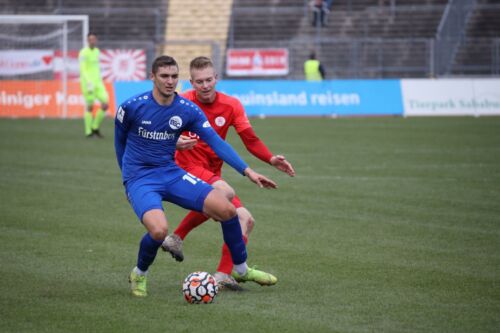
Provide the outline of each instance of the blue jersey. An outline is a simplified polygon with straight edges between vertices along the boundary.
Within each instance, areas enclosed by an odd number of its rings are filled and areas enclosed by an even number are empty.
[[[230,146],[220,138],[210,125],[204,114],[194,103],[175,94],[173,102],[167,106],[160,105],[154,99],[151,91],[136,96],[123,103],[118,109],[115,120],[115,146],[118,163],[122,171],[122,177],[124,182],[134,178],[139,178],[153,169],[162,168],[176,167],[174,156],[177,141],[182,132],[189,131],[196,133],[226,162],[242,174],[247,166]]]

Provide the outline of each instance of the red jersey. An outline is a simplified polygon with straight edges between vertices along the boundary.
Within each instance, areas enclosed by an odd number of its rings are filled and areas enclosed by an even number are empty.
[[[213,103],[207,104],[202,103],[197,99],[195,90],[191,90],[181,94],[184,98],[188,99],[198,105],[205,114],[212,127],[224,141],[230,126],[233,126],[238,134],[251,127],[251,125],[247,117],[242,104],[238,99],[216,91],[216,97]],[[176,151],[175,158],[178,165],[186,169],[193,165],[201,166],[219,175],[223,164],[223,162],[207,144],[201,140],[195,133],[186,132],[182,135],[198,138],[198,142],[192,150]]]

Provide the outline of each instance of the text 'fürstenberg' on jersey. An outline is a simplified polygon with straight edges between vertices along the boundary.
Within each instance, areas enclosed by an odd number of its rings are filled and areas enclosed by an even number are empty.
[[[157,140],[174,140],[175,138],[175,134],[173,133],[169,133],[166,131],[162,132],[154,131],[149,131],[143,128],[144,127],[139,127],[138,130],[138,135],[146,139]]]

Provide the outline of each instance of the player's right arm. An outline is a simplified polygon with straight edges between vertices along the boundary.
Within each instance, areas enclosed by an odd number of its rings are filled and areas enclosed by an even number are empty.
[[[181,150],[179,151],[186,150],[191,150],[194,148],[198,141],[196,138],[190,138],[189,136],[181,135],[178,140],[176,144],[176,150]]]
[[[121,171],[122,165],[123,157],[125,150],[127,140],[128,124],[129,114],[125,109],[123,105],[118,108],[115,119],[115,135],[114,139],[115,151],[118,164]]]

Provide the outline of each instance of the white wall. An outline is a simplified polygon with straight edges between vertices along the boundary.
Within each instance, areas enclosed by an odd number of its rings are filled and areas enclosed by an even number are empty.
[[[486,115],[500,115],[500,79],[402,79],[401,84],[404,112],[404,116],[448,116],[471,115],[475,116]]]

